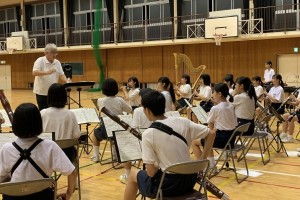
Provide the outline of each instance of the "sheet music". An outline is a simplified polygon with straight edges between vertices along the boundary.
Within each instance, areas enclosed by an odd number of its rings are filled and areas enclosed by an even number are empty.
[[[1,109],[0,112],[5,120],[5,123],[0,125],[2,126],[0,127],[11,127],[12,125],[7,114],[5,110]]]
[[[200,123],[205,124],[207,124],[208,117],[207,114],[203,108],[199,105],[195,106],[197,107],[192,107],[191,109],[197,118],[200,122]]]
[[[179,112],[177,111],[169,111],[165,113],[165,116],[168,117],[181,117]]]
[[[109,117],[105,116],[104,115],[103,120],[107,134],[108,137],[113,137],[113,131],[123,130],[125,129],[111,119]],[[118,116],[120,119],[128,124],[131,124],[132,119],[132,115],[118,115]]]
[[[123,162],[142,159],[141,141],[127,131],[114,131],[113,133],[116,143],[117,154],[119,161],[119,162]]]
[[[0,151],[1,151],[4,144],[6,143],[10,143],[14,142],[17,138],[18,137],[13,134],[15,133],[1,133],[0,136]],[[46,139],[50,140],[54,139],[52,137],[52,133],[50,132],[44,132],[46,133],[41,133],[38,137],[42,139]]]
[[[94,108],[79,108],[77,109],[70,109],[75,115],[75,116],[77,120],[78,124],[91,123],[99,123],[100,121],[96,111]]]

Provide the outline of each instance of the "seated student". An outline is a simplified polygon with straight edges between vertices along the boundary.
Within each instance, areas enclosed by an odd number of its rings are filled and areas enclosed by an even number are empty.
[[[246,124],[250,122],[250,126],[247,132],[246,132],[242,135],[252,135],[254,132],[255,125],[254,123],[255,107],[257,99],[254,87],[252,86],[251,81],[248,77],[239,77],[236,81],[235,89],[233,93],[234,93],[234,99],[232,103],[235,109],[236,117],[237,115],[238,126],[240,126]]]
[[[55,140],[70,139],[78,139],[80,136],[80,130],[75,116],[73,112],[65,108],[67,101],[67,94],[64,86],[58,83],[54,83],[49,87],[47,99],[49,108],[41,110],[41,114],[43,122],[43,132],[55,132]],[[76,150],[74,147],[72,148],[63,149],[63,150],[72,162],[76,159]]]
[[[299,107],[292,113],[287,113],[282,116],[285,121],[282,124],[282,132],[280,135],[282,142],[289,143],[293,143],[294,141],[293,135],[295,126],[294,122],[299,122],[300,120],[300,112]],[[297,98],[293,95],[289,96],[290,101],[288,101],[288,104],[295,106],[298,106],[300,103],[300,92],[297,97]]]
[[[186,74],[183,74],[181,79],[180,82],[180,87],[176,86],[174,87],[174,91],[177,96],[179,96],[178,105],[179,103],[180,107],[185,107],[186,105],[186,101],[185,103],[184,99],[188,100],[192,97],[192,93],[190,80],[190,76]]]
[[[213,99],[218,105],[213,106],[211,110],[208,115],[208,127],[212,130],[216,130],[216,136],[214,140],[213,147],[224,148],[226,144],[230,138],[235,129],[237,125],[237,118],[232,104],[226,100],[229,95],[229,90],[228,86],[224,83],[219,83],[214,86],[214,92],[212,95]],[[204,143],[198,139],[192,142],[192,147],[194,154],[197,159],[201,159],[203,155],[202,151],[201,151],[200,147]],[[214,167],[215,163],[213,152],[213,150],[209,151],[208,159],[210,162],[210,167]],[[234,140],[231,144],[233,147],[234,143]]]
[[[264,89],[263,88],[263,84],[260,76],[254,76],[252,79],[252,83],[254,87],[258,102],[259,101],[263,100],[261,98],[263,94]]]
[[[145,129],[149,127],[152,123],[153,122],[149,121],[143,111],[143,107],[139,107],[135,109],[133,113],[133,118],[131,123],[131,127],[134,128],[138,129],[141,128]],[[123,163],[125,171],[125,173],[120,176],[119,179],[122,183],[126,184],[128,179],[129,173],[130,175],[131,167],[132,163],[130,162],[125,162],[127,163]],[[148,88],[143,88],[145,89],[141,89],[139,94],[140,96],[140,98],[148,92],[152,91],[152,89]]]
[[[176,102],[175,95],[173,85],[171,81],[170,81],[168,77],[163,76],[158,79],[157,90],[163,94],[166,100],[166,103],[165,112],[172,111],[176,110],[175,109],[175,100]]]
[[[229,93],[231,96],[235,88],[235,84],[233,75],[231,74],[227,74],[224,79],[224,84],[225,82],[229,89]]]
[[[132,169],[130,173],[124,195],[124,200],[135,200],[138,189],[142,195],[148,197],[155,197],[156,195],[161,173],[168,167],[176,163],[191,161],[189,146],[194,139],[201,138],[206,140],[206,144],[204,148],[204,153],[202,158],[205,159],[209,150],[211,150],[212,143],[214,139],[214,132],[209,130],[206,126],[201,125],[184,118],[168,117],[164,117],[165,107],[165,99],[163,95],[157,91],[151,91],[142,96],[142,104],[145,114],[149,121],[159,122],[171,128],[186,139],[187,143],[175,135],[170,135],[151,126],[143,132],[142,147],[142,156],[143,162],[146,166],[146,170],[139,170]],[[178,175],[168,174],[165,178],[166,181],[163,185],[163,195],[167,197],[172,196],[182,195],[190,192],[193,188],[197,178],[197,174],[187,175]]]
[[[23,103],[17,107],[14,113],[14,118],[12,128],[14,134],[18,137],[14,143],[8,143],[4,145],[0,154],[0,183],[8,180],[11,182],[26,181],[51,177],[54,170],[68,176],[68,183],[67,190],[65,194],[58,195],[68,200],[69,200],[73,193],[74,192],[75,182],[77,175],[74,165],[70,161],[58,145],[54,142],[50,140],[42,140],[38,137],[42,132],[42,121],[40,113],[37,107],[31,103]],[[24,150],[36,145],[30,153],[31,158],[41,170],[41,173],[32,164],[28,159],[24,158],[19,165],[15,165],[20,158],[20,153],[17,146]],[[49,190],[45,190],[27,198],[28,199],[35,200],[46,199],[49,195]],[[5,196],[4,200],[14,198]]]
[[[139,82],[137,78],[135,77],[130,77],[128,80],[128,85],[130,88],[129,92],[127,92],[127,87],[123,86],[121,89],[123,90],[124,94],[124,98],[132,108],[133,110],[140,106],[139,91],[140,91],[139,86]]]
[[[113,113],[111,114],[118,115],[122,115],[124,111],[125,112],[130,113],[132,112],[132,107],[127,104],[123,98],[115,96],[117,95],[119,90],[117,82],[113,79],[112,78],[108,78],[103,82],[102,89],[102,93],[106,96],[102,98],[97,99],[98,108],[105,107]],[[99,151],[100,143],[103,139],[107,139],[106,131],[103,125],[98,130],[100,131],[94,131],[94,133],[92,137],[93,143],[94,154],[91,159],[95,162],[99,162],[100,158],[99,157]]]

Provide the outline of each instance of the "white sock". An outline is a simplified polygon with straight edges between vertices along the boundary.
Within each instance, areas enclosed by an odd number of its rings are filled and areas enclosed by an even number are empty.
[[[99,146],[94,146],[93,144],[94,153],[94,157],[99,158]]]
[[[132,169],[125,169],[125,173],[128,178],[131,170]]]
[[[282,137],[287,137],[287,133],[283,132],[279,135]]]
[[[207,158],[209,161],[210,167],[209,165],[210,168],[214,167],[215,163],[214,157],[207,157]]]
[[[293,139],[293,135],[288,135],[288,137],[287,135],[288,139]]]

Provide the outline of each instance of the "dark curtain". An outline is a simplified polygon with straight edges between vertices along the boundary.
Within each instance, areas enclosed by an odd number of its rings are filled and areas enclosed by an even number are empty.
[[[32,23],[31,19],[32,15],[32,6],[30,5],[25,5],[25,19],[26,25],[25,30],[30,31],[32,31]]]
[[[177,0],[177,10],[178,22],[177,27],[178,25],[177,34],[177,38],[182,38],[182,15],[183,5],[183,1],[181,0]],[[170,8],[170,13],[172,18],[174,18],[174,0],[169,0]],[[172,20],[172,28],[174,27],[174,23]]]
[[[69,32],[68,39],[69,41],[66,42],[69,44],[72,37],[71,38],[72,31],[71,27],[74,27],[74,17],[73,13],[74,11],[73,4],[72,0],[67,0],[67,24],[69,28],[68,34]],[[64,27],[64,14],[63,9],[64,11],[63,4],[63,0],[59,0],[60,17],[61,24],[61,28],[65,28],[64,29],[67,27]],[[62,40],[64,44],[64,37],[62,34]]]
[[[263,28],[264,32],[268,32],[273,31],[274,27],[275,11],[275,0],[254,0],[254,6],[255,10],[254,15],[256,19],[261,18],[263,18]]]
[[[16,10],[17,24],[18,30],[16,31],[21,31],[22,30],[21,25],[21,12],[25,12],[20,10],[22,8],[20,6],[16,6]]]

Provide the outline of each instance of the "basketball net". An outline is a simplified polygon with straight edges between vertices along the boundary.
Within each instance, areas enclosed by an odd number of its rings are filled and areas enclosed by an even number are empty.
[[[217,46],[221,46],[221,42],[223,37],[223,34],[214,34],[214,36],[215,42]]]
[[[7,50],[9,54],[14,54],[12,53],[16,50],[12,48],[7,48]]]

